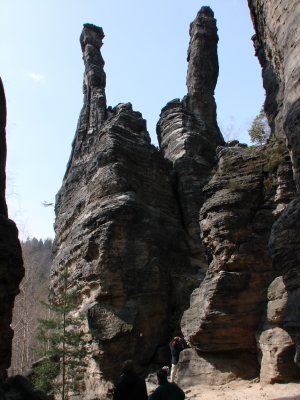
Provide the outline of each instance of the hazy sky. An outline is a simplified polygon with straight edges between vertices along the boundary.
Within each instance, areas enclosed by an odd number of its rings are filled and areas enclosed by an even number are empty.
[[[209,5],[214,10],[219,32],[219,55],[220,73],[216,91],[218,119],[224,128],[230,124],[230,117],[234,116],[236,129],[241,128],[240,142],[248,142],[245,124],[258,114],[264,99],[260,68],[250,39],[254,32],[246,0],[212,0],[205,2],[189,0],[21,0],[1,0],[0,5],[1,22],[0,29],[1,67],[0,72],[6,92],[8,112],[7,138],[8,146],[8,158],[7,162],[9,215],[17,222],[23,238],[28,236],[40,238],[53,237],[54,207],[44,208],[41,201],[55,202],[55,196],[61,185],[70,152],[83,99],[82,84],[84,68],[79,40],[83,23],[89,22],[102,27],[106,36],[102,50],[107,78],[107,105],[114,106],[121,102],[131,102],[134,110],[140,111],[146,120],[153,144],[157,144],[155,128],[162,107],[170,100],[186,95],[185,83],[187,67],[186,56],[189,40],[189,25],[203,5]]]

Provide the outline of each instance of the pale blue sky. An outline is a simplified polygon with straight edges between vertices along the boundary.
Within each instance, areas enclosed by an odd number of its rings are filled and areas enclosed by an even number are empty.
[[[54,217],[53,208],[42,208],[41,201],[54,202],[56,194],[60,187],[70,152],[82,103],[82,81],[84,69],[79,39],[83,23],[89,22],[102,27],[106,36],[102,50],[107,78],[107,104],[113,106],[121,102],[132,102],[134,110],[140,111],[146,120],[153,144],[157,144],[155,129],[161,108],[169,101],[177,97],[182,98],[186,93],[185,83],[187,67],[186,56],[189,40],[189,25],[194,19],[201,6],[208,5],[213,9],[219,30],[219,55],[220,73],[216,91],[218,119],[224,127],[230,123],[230,116],[235,117],[236,125],[245,129],[239,138],[241,142],[249,141],[244,124],[258,114],[264,99],[260,67],[254,54],[251,37],[254,33],[246,0],[212,0],[205,2],[190,0],[58,0],[2,0],[0,4],[1,23],[0,28],[1,67],[0,72],[6,90],[8,113],[8,156],[7,169],[9,185],[8,192],[9,213],[18,223],[23,236],[29,235],[39,238],[54,237],[53,227]]]

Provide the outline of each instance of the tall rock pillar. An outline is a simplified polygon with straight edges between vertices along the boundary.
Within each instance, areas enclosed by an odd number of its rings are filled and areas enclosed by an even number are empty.
[[[88,367],[83,371],[81,399],[107,399],[109,393],[120,376],[122,363],[128,359],[133,359],[139,373],[147,374],[149,368],[158,368],[169,362],[169,352],[168,343],[173,330],[171,320],[179,325],[178,309],[183,308],[184,296],[187,303],[191,288],[187,288],[187,274],[190,268],[186,239],[180,223],[180,213],[172,189],[170,172],[166,162],[155,146],[151,145],[146,123],[141,113],[133,111],[131,103],[119,104],[115,107],[106,109],[104,88],[105,84],[104,63],[99,52],[103,36],[102,29],[85,23],[81,39],[85,65],[84,86],[84,105],[80,115],[68,169],[56,198],[56,211],[54,251],[51,272],[51,285],[54,290],[59,290],[59,276],[66,267],[70,275],[68,283],[70,288],[77,288],[79,309],[85,316],[86,331],[90,333]]]
[[[80,37],[80,41],[85,68],[83,84],[84,103],[80,115],[78,122],[77,131],[73,144],[73,150],[67,168],[67,175],[72,163],[81,163],[93,144],[95,135],[100,129],[107,117],[105,89],[106,83],[106,75],[103,68],[105,64],[100,51],[103,44],[104,33],[102,28],[88,23],[84,27]]]
[[[0,384],[7,376],[6,370],[10,367],[11,357],[11,349],[13,332],[10,326],[12,319],[12,313],[15,296],[19,293],[19,284],[24,275],[24,271],[21,248],[18,238],[18,231],[14,222],[8,218],[8,212],[5,197],[6,175],[5,171],[6,161],[6,103],[5,94],[1,78],[0,79],[0,244],[1,242],[0,251],[0,325]]]
[[[181,212],[183,225],[189,245],[190,259],[195,268],[206,268],[205,249],[200,240],[199,212],[205,198],[202,189],[208,181],[212,170],[217,161],[216,154],[217,145],[223,145],[224,141],[216,122],[216,106],[214,96],[214,91],[217,81],[219,68],[218,63],[217,46],[218,40],[216,22],[213,11],[208,7],[202,7],[190,28],[190,42],[188,50],[188,62],[187,83],[188,93],[182,100],[176,99],[169,102],[162,110],[157,126],[158,139],[163,155],[170,163],[174,180],[174,187],[178,200]]]
[[[217,46],[219,39],[217,33],[216,20],[213,12],[210,7],[204,6],[198,13],[195,19],[190,25],[190,41],[188,51],[187,61],[189,61],[186,82],[188,90],[189,107],[195,114],[200,116],[208,124],[213,128],[218,130],[216,120],[216,105],[214,97],[214,91],[216,86],[219,73]]]

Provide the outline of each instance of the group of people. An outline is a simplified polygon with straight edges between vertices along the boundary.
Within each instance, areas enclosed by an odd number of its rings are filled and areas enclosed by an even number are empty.
[[[170,383],[168,380],[168,370],[165,368],[158,370],[157,374],[158,386],[152,394],[151,396],[151,400],[185,400],[185,395],[181,388],[174,382],[175,376],[176,375],[180,352],[186,347],[186,342],[177,335],[170,343],[170,347],[172,358],[172,365],[170,379]],[[122,369],[123,373],[115,388],[113,400],[148,400],[147,390],[145,380],[136,373],[134,369],[134,364],[132,360],[129,360],[124,362]]]

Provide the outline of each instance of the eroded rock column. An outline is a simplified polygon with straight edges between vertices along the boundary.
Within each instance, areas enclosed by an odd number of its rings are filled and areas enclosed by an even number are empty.
[[[106,97],[105,93],[106,79],[106,75],[103,68],[105,64],[100,51],[103,44],[104,33],[102,28],[91,24],[85,24],[80,37],[80,41],[85,69],[83,83],[84,104],[79,117],[76,134],[72,145],[73,149],[67,168],[66,175],[72,163],[80,163],[84,160],[85,156],[89,151],[93,144],[95,135],[100,129],[106,119]]]
[[[179,208],[174,196],[171,183],[172,177],[166,161],[155,147],[151,144],[145,121],[141,113],[134,111],[130,103],[104,108],[104,76],[100,65],[90,64],[88,51],[92,51],[93,60],[102,60],[94,51],[98,51],[103,35],[102,29],[85,24],[81,40],[85,64],[85,103],[80,116],[68,169],[61,188],[56,197],[56,210],[54,254],[51,276],[51,287],[59,291],[59,274],[67,267],[70,274],[69,287],[79,287],[78,298],[82,313],[86,315],[86,330],[92,332],[89,347],[90,351],[89,366],[84,373],[81,397],[106,399],[120,375],[122,363],[128,359],[134,359],[138,373],[147,374],[149,367],[158,368],[169,363],[168,343],[173,329],[171,319],[187,300],[195,285],[189,288],[186,275],[190,270],[187,242],[181,225]]]
[[[187,80],[188,94],[182,100],[176,99],[169,102],[162,110],[157,126],[158,139],[163,155],[170,163],[173,179],[173,185],[181,211],[182,220],[189,246],[191,262],[197,270],[199,268],[206,269],[205,249],[200,241],[199,212],[204,200],[202,189],[209,179],[211,171],[216,162],[216,146],[225,144],[216,122],[216,107],[214,97],[214,91],[218,76],[218,67],[217,44],[218,40],[216,24],[213,12],[209,7],[202,7],[198,13],[195,21],[191,23],[190,32],[191,37],[188,52],[188,69]]]
[[[216,21],[214,14],[210,7],[204,6],[198,13],[195,19],[190,25],[190,41],[187,54],[188,68],[186,82],[188,90],[188,96],[189,108],[212,128],[218,131],[218,127],[216,121],[216,105],[214,97],[214,91],[216,86],[219,73],[219,69],[217,48],[218,40]]]

